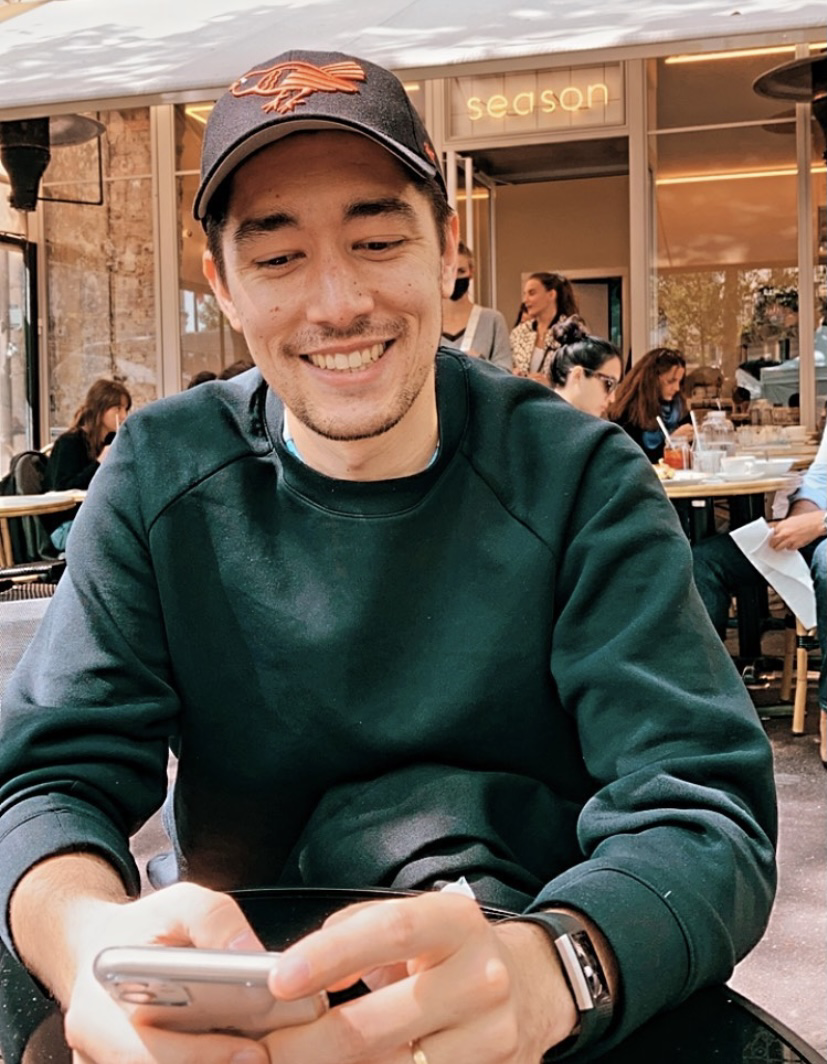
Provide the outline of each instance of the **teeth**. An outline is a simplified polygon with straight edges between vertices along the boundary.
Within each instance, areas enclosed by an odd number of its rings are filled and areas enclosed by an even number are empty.
[[[385,350],[385,343],[377,343],[367,348],[347,353],[343,352],[338,352],[330,354],[312,354],[307,356],[309,361],[319,368],[338,371],[356,372],[378,360],[383,354]]]

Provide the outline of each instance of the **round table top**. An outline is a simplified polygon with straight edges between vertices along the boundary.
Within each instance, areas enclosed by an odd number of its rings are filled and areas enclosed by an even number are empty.
[[[716,497],[727,497],[762,494],[788,488],[797,482],[797,478],[789,475],[772,477],[746,478],[738,480],[727,480],[712,477],[702,480],[671,479],[661,482],[669,499]]]
[[[73,508],[84,500],[87,492],[75,489],[66,491],[45,492],[40,494],[0,496],[0,518],[5,518],[57,512]]]

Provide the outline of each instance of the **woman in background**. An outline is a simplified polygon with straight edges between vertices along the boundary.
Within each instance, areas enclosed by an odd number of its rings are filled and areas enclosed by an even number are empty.
[[[517,375],[530,377],[547,384],[552,354],[558,345],[553,337],[552,326],[562,318],[577,314],[578,310],[572,287],[567,278],[555,273],[538,272],[530,275],[524,285],[523,300],[529,319],[513,329],[510,335],[513,363],[513,372]]]
[[[107,455],[112,441],[120,425],[128,414],[132,404],[131,395],[123,384],[101,378],[91,385],[83,402],[76,412],[68,430],[57,438],[50,452],[46,472],[46,490],[86,489]],[[61,522],[51,533],[52,543],[59,551],[63,550],[72,520]]]
[[[550,378],[552,389],[574,406],[596,417],[602,417],[606,414],[610,396],[619,383],[622,371],[622,362],[620,354],[612,344],[601,338],[588,334],[582,321],[577,315],[559,320],[552,328],[553,338],[559,345],[553,355],[550,371]]]
[[[609,418],[620,425],[642,448],[651,462],[655,465],[663,456],[665,438],[656,420],[659,416],[671,437],[691,439],[693,432],[686,402],[682,394],[682,388],[686,373],[686,362],[682,353],[675,349],[659,347],[650,351],[634,364],[616,390],[609,409]]]

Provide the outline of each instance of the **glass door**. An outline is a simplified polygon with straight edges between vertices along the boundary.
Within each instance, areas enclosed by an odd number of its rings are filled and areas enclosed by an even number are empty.
[[[21,238],[0,235],[0,476],[7,471],[12,456],[22,450],[39,445],[39,424],[38,381],[35,319],[35,247]]]

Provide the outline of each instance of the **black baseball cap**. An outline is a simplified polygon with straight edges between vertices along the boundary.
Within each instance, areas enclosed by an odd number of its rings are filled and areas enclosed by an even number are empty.
[[[339,53],[293,50],[261,63],[234,82],[216,104],[208,120],[202,148],[201,181],[192,209],[196,218],[203,221],[211,199],[223,181],[254,152],[293,132],[333,129],[351,130],[377,141],[417,175],[435,179],[447,197],[443,175],[427,131],[398,78],[389,71],[370,62]]]

